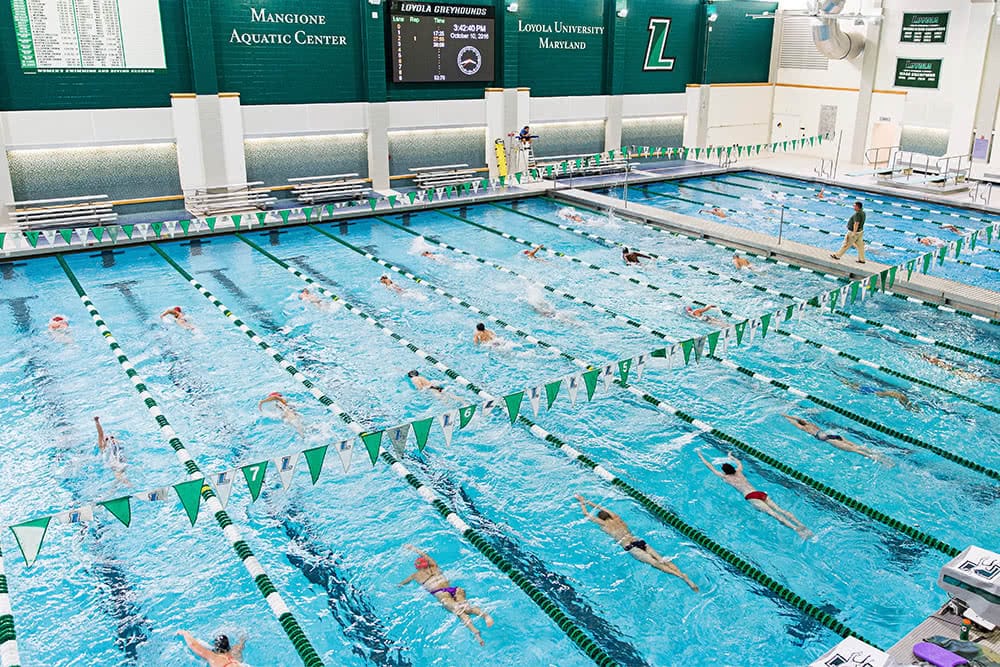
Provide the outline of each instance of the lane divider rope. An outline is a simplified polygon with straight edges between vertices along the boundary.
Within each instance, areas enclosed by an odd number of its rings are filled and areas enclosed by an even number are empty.
[[[4,667],[20,667],[19,649],[17,644],[13,612],[9,593],[8,584],[2,552],[0,555],[0,664]]]
[[[523,574],[497,552],[472,528],[456,513],[447,507],[437,494],[429,487],[420,483],[404,465],[383,451],[382,457],[399,477],[408,482],[424,500],[438,511],[449,525],[454,528],[524,592],[580,649],[600,667],[609,667],[618,664],[609,656],[546,596],[532,584]],[[226,318],[313,395],[323,405],[345,424],[351,432],[360,437],[365,433],[361,425],[315,384],[249,327],[216,297],[199,283],[182,267],[155,244],[151,244],[155,251],[198,291],[204,297],[214,305]],[[246,243],[252,243],[240,235],[236,235]]]
[[[241,535],[239,530],[219,501],[211,486],[206,481],[201,490],[202,498],[270,608],[302,661],[308,667],[320,667],[324,664],[273,583]],[[161,435],[171,448],[191,479],[204,479],[204,475],[176,433],[150,392],[144,380],[138,373],[109,329],[80,282],[61,254],[57,254],[56,258],[117,361],[143,401],[149,414],[156,422]]]
[[[712,540],[698,529],[691,526],[667,509],[581,452],[526,417],[519,415],[517,421],[549,446],[590,470],[603,480],[629,495],[658,519],[720,558],[756,583],[767,588],[780,599],[843,637],[853,636],[866,640],[831,615],[805,600],[783,585],[764,573],[758,568]],[[258,249],[308,284],[316,287],[319,292],[347,308],[351,312],[379,330],[447,376],[487,401],[500,401],[457,371],[387,327],[378,320],[328,290],[315,280],[253,244]],[[352,250],[377,263],[384,261],[358,248],[346,245]],[[382,452],[382,459],[389,463],[396,461],[388,452]],[[485,318],[501,322],[480,310],[476,310]],[[434,289],[421,279],[420,284],[429,289]],[[589,367],[583,362],[578,360],[579,364]],[[445,506],[438,511],[447,511]]]

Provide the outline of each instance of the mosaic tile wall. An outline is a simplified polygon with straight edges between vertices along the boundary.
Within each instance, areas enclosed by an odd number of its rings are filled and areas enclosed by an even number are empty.
[[[904,125],[901,129],[900,145],[902,150],[917,152],[935,156],[943,156],[947,152],[949,137],[949,130],[943,129]]]
[[[368,176],[367,155],[367,139],[363,133],[353,134],[247,139],[244,144],[248,182],[260,181],[269,186],[285,185],[288,178],[330,175],[346,173],[358,173],[362,177]],[[287,192],[276,192],[277,197],[290,196]]]
[[[539,135],[534,144],[535,155],[539,159],[564,155],[591,154],[602,152],[604,148],[604,121],[582,121],[569,123],[540,123],[531,125],[532,133]]]
[[[15,199],[19,201],[102,194],[107,194],[112,201],[160,196],[179,195],[181,190],[175,145],[166,143],[103,147],[17,150],[7,152]],[[176,207],[176,204],[165,203],[161,205],[144,205],[148,211]]]
[[[485,129],[481,127],[451,129],[404,131],[390,131],[388,137],[391,176],[408,174],[410,168],[455,164],[467,164],[473,168],[485,167]]]
[[[666,147],[678,147],[683,145],[684,124],[685,118],[681,116],[672,116],[670,117],[624,119],[622,131],[622,144],[627,145]]]

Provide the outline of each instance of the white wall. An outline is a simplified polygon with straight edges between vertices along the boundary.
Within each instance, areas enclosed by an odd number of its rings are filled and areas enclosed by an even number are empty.
[[[771,85],[750,86],[742,85],[713,85],[710,91],[710,101],[707,120],[708,121],[706,145],[752,144],[768,142],[774,89]]]
[[[170,108],[142,109],[65,110],[61,111],[16,111],[2,112],[4,137],[2,142],[10,150],[50,147],[70,147],[172,142],[175,136]]]

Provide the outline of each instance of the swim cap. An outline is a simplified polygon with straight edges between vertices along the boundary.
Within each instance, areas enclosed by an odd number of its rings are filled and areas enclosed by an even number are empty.
[[[52,317],[52,321],[56,322],[65,321],[65,317],[64,317],[60,315],[57,315]]]
[[[415,377],[419,375],[419,372],[416,370],[412,370],[407,373],[408,377]]]
[[[271,397],[282,397],[282,394],[279,392],[272,392],[268,395],[269,399]]]
[[[431,565],[429,559],[423,556],[416,558],[414,564],[417,570],[430,568]]]

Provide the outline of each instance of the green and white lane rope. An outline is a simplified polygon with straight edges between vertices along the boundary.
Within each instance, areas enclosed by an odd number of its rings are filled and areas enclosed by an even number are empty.
[[[527,281],[544,290],[612,318],[665,341],[669,341],[668,335],[647,325],[635,318],[612,310],[540,281],[502,265],[477,256],[470,252],[444,242],[438,239],[424,236],[414,231],[383,218],[375,219],[414,236],[421,237],[428,243],[450,251],[507,274]],[[944,387],[840,350],[826,344],[815,341],[781,329],[775,325],[774,331],[780,335],[811,346],[833,355],[848,359],[856,363],[898,378],[941,392],[968,403],[995,413],[1000,413],[1000,408],[964,395]],[[669,292],[664,293],[690,304],[704,306],[709,304],[690,297]],[[725,309],[719,311],[728,317],[743,319],[737,314]]]
[[[728,208],[710,202],[700,202],[682,197],[660,192],[644,187],[643,191],[655,195],[698,205],[710,207],[716,207],[732,213],[746,213],[738,209]],[[786,220],[783,224],[816,232],[825,235],[835,237],[843,236],[843,231],[836,231],[792,221]],[[946,256],[943,261],[991,271],[1000,272],[1000,268],[984,265]],[[904,247],[882,242],[868,240],[865,245],[876,248],[883,248],[908,253],[915,252],[912,248]],[[818,217],[828,218],[832,220],[841,221],[840,217],[785,205],[782,205],[784,209]],[[677,187],[719,196],[740,199],[737,196],[678,183]],[[869,226],[879,228],[876,223],[865,223]],[[903,233],[917,237],[917,234],[910,232]]]
[[[5,667],[19,667],[20,659],[16,636],[12,607],[9,592],[3,557],[0,552],[0,666]]]
[[[767,588],[780,599],[841,636],[854,636],[865,640],[847,626],[798,595],[731,551],[720,545],[664,507],[581,452],[526,417],[519,415],[517,421],[550,447],[562,453],[635,500],[659,520],[714,554],[755,582]],[[500,399],[487,392],[433,355],[425,351],[363,311],[332,292],[314,279],[294,268],[250,241],[242,239],[294,275],[395,341],[453,380],[485,400],[499,403]],[[382,451],[381,458],[418,490],[425,487],[413,476],[407,473],[400,463],[387,452]],[[450,509],[438,500],[428,500],[443,516],[454,516]],[[361,249],[350,248],[361,254],[366,254]],[[448,519],[454,525],[455,519]]]
[[[815,274],[832,282],[847,283],[849,279],[816,269],[801,266],[766,256],[751,250],[743,250],[710,240],[665,229],[658,226],[635,220],[628,216],[623,216],[615,219],[647,230],[682,238],[720,248],[733,253],[741,252],[754,257],[759,260],[793,269],[801,272]],[[1000,326],[1000,319],[993,319],[946,305],[920,299],[916,297],[899,294],[886,289],[881,293],[916,304],[985,323]],[[584,210],[599,215],[604,215],[603,211],[575,202],[567,204],[574,208]],[[558,204],[565,204],[568,202],[544,198]]]
[[[929,535],[910,527],[905,530],[898,528],[904,524],[858,501],[852,499],[852,503],[844,503],[849,507],[894,529],[900,530],[904,534],[935,548],[940,548],[939,545],[943,543]],[[616,384],[643,401],[652,405],[669,414],[676,414],[677,410],[665,402],[630,385],[623,385],[620,380],[615,380]],[[797,473],[799,479],[813,488],[842,503],[841,499],[850,497],[808,477],[801,473]],[[346,247],[376,263],[385,262],[380,259],[346,241],[340,241]],[[510,325],[481,309],[476,309],[477,314],[490,321],[494,322],[503,327],[511,327],[507,330],[515,331]],[[698,419],[689,422],[697,428],[705,432],[713,432],[717,430]],[[421,285],[426,288],[433,289],[426,281],[415,276],[411,277],[397,268],[396,272]],[[489,400],[497,400],[467,380],[466,387],[479,395],[485,396]],[[595,367],[580,358],[572,357],[573,363],[582,369],[591,369]],[[612,475],[604,468],[599,466],[593,469],[600,476],[610,483]],[[449,368],[443,371],[450,377],[462,377],[457,372]],[[580,453],[571,448],[563,452],[574,456]],[[441,369],[441,363],[438,359],[431,357],[436,368]],[[467,309],[476,308],[466,302],[458,304]],[[761,458],[760,460],[770,465],[778,460],[769,458],[768,462]],[[725,435],[729,441],[737,441],[731,436]],[[551,350],[553,346],[549,345],[546,349]],[[529,335],[523,331],[522,335]],[[522,421],[527,419],[521,416]],[[751,448],[747,447],[748,454]],[[387,262],[379,265],[385,266]],[[784,466],[790,470],[789,466]]]
[[[831,311],[839,316],[880,328],[923,343],[935,346],[988,362],[1000,364],[1000,360],[986,355],[920,334],[911,332],[886,324],[854,315],[840,309]],[[645,281],[630,277],[615,271],[601,267],[548,247],[550,253],[566,260],[645,288],[672,296],[679,296],[671,291]],[[472,221],[442,210],[438,212],[461,222],[494,234],[513,242],[532,248],[541,245],[512,235],[484,224]],[[767,286],[754,283],[736,277],[728,277],[727,280],[736,284],[743,284],[757,291],[797,302],[803,301],[802,298]],[[822,309],[817,297],[805,301],[808,305]],[[614,245],[616,241],[607,238],[608,243]],[[696,270],[695,265],[683,264]]]
[[[496,553],[482,537],[454,512],[448,508],[430,488],[423,484],[413,485],[416,478],[401,464],[383,451],[383,459],[390,463],[394,472],[409,483],[425,501],[439,511],[444,519],[481,552],[492,563],[496,557],[506,565],[497,567],[506,575],[536,603],[578,647],[600,667],[609,667],[617,664],[581,629],[572,622],[555,604],[530,583],[528,579],[511,564]],[[158,254],[195,288],[198,292],[218,309],[225,317],[294,379],[307,389],[316,399],[345,424],[350,431],[360,438],[366,434],[361,425],[314,383],[249,327],[227,307],[155,244],[151,244]]]
[[[324,664],[287,605],[218,499],[211,486],[206,481],[201,490],[202,500],[208,508],[278,621],[303,663],[308,667],[320,667]],[[60,253],[56,258],[121,368],[132,383],[150,415],[156,422],[161,436],[169,445],[191,479],[204,479],[204,475],[183,444],[150,392],[143,378],[138,374],[65,259]]]

